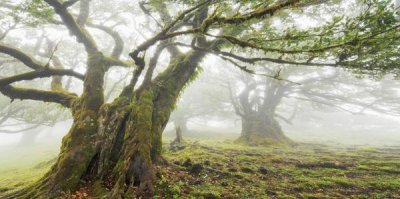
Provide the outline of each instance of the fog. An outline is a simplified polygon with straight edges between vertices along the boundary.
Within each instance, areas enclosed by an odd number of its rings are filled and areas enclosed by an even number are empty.
[[[397,146],[400,141],[400,118],[397,114],[385,114],[385,112],[367,108],[362,112],[350,113],[335,106],[316,103],[288,98],[282,101],[280,105],[282,114],[294,114],[285,112],[295,104],[299,109],[290,123],[280,120],[283,131],[289,138],[298,143],[316,143],[334,146],[361,146],[366,147],[370,146],[379,147]],[[188,115],[187,131],[183,134],[183,138],[200,139],[234,140],[239,137],[242,130],[240,118],[236,116],[227,96],[221,96],[228,91],[220,87],[216,88],[213,82],[208,82],[208,74],[213,72],[207,68],[196,82],[192,83],[181,97],[169,123],[164,132],[164,138],[169,139],[175,137],[175,127],[173,121],[177,114]],[[55,157],[61,144],[62,137],[66,135],[73,121],[67,117],[49,126],[40,126],[28,131],[0,134],[0,157],[3,167],[8,169],[17,163],[26,162],[30,165],[37,163],[36,158]],[[392,110],[399,104],[382,104],[376,103],[375,106],[381,108],[378,110],[390,110],[390,113],[395,112],[400,109]],[[388,82],[382,80],[372,81],[366,87],[373,85],[380,87]],[[32,155],[31,153],[34,148],[40,148]],[[23,140],[25,135],[29,137],[28,142]],[[393,98],[400,97],[394,94]],[[343,89],[338,86],[338,90]],[[367,100],[361,98],[360,101]],[[15,127],[16,131],[20,127]],[[374,90],[378,92],[383,90]],[[12,130],[13,128],[5,127]]]
[[[353,94],[347,94],[339,93],[335,94],[339,98],[343,97],[341,102],[336,99],[319,101],[299,100],[297,96],[285,98],[279,105],[279,113],[292,117],[290,122],[278,119],[286,135],[297,142],[306,142],[330,144],[375,146],[385,146],[396,145],[400,140],[400,115],[399,105],[396,101],[400,96],[398,82],[389,77],[382,80],[373,80],[355,79],[350,82],[339,82],[341,86],[334,88],[338,91],[349,89],[360,97],[354,101]],[[164,132],[164,136],[171,137],[175,136],[175,130],[174,121],[181,115],[186,118],[188,132],[184,136],[196,138],[219,138],[234,139],[239,136],[242,130],[240,119],[235,113],[228,95],[229,89],[224,86],[224,78],[218,79],[222,72],[227,76],[243,75],[243,71],[227,70],[223,67],[217,68],[211,66],[216,64],[220,65],[225,63],[214,62],[204,63],[205,69],[197,80],[189,85],[180,98],[168,124]],[[9,127],[6,122],[0,130],[17,130],[11,133],[7,132],[1,133],[0,146],[5,147],[24,147],[18,144],[23,138],[24,134],[31,134],[30,138],[31,144],[51,143],[58,147],[63,137],[71,126],[72,121],[68,113],[63,112],[59,113],[68,115],[52,124],[39,126],[31,130],[19,132],[20,126],[30,125],[22,123],[16,127]],[[319,80],[314,83],[321,87],[329,85],[321,85]],[[216,80],[210,81],[211,76],[217,76]],[[341,72],[345,76],[352,76],[347,72]],[[363,92],[378,93],[371,96]],[[370,104],[363,102],[378,101]],[[302,87],[302,85],[294,85],[294,87]],[[300,81],[294,75],[293,79]],[[358,85],[359,88],[350,88]],[[334,89],[328,92],[335,93]],[[383,93],[389,93],[385,97]],[[367,92],[362,90],[368,88]],[[388,99],[380,99],[384,97]]]
[[[86,166],[98,169],[93,161],[109,157],[112,166],[123,155],[138,160],[127,169],[132,177],[121,181],[137,186],[135,169],[152,167],[141,163],[144,154],[152,156],[150,162],[158,158],[152,153],[169,154],[168,161],[175,161],[175,142],[181,138],[186,141],[177,145],[179,150],[200,149],[216,152],[211,147],[227,144],[235,150],[237,146],[263,154],[283,146],[295,151],[304,146],[326,146],[336,148],[383,148],[398,147],[400,142],[400,105],[399,34],[399,1],[328,1],[321,3],[301,1],[285,4],[292,1],[127,1],[92,1],[88,0],[56,1],[7,0],[0,2],[0,171],[8,174],[20,168],[32,168],[43,162],[62,162],[64,155],[72,162],[84,157],[74,154],[84,150],[71,147],[75,144],[85,144],[94,151]],[[0,198],[3,191],[0,183]]]
[[[278,112],[292,118],[290,122],[278,119],[284,133],[292,139],[299,142],[319,142],[352,145],[391,145],[399,141],[400,135],[400,112],[398,101],[400,94],[400,84],[389,74],[379,80],[366,76],[366,78],[355,78],[351,71],[336,70],[341,82],[336,81],[334,91],[329,79],[325,83],[321,82],[325,77],[324,70],[328,72],[336,69],[323,67],[313,68],[275,65],[263,65],[269,69],[259,70],[270,75],[269,79],[285,85],[289,79],[294,87],[310,87],[309,90],[319,89],[318,94],[325,92],[331,95],[326,99],[297,99],[305,97],[295,91],[287,96],[280,102]],[[230,140],[239,136],[242,130],[240,119],[236,114],[229,96],[229,89],[225,84],[239,81],[246,82],[249,77],[261,82],[264,77],[255,75],[251,77],[240,70],[234,69],[231,63],[222,60],[215,56],[210,55],[202,63],[203,71],[198,79],[189,85],[178,101],[177,106],[165,131],[165,136],[173,136],[174,127],[173,123],[178,115],[187,118],[188,134],[183,136],[204,137],[220,137],[227,136]],[[70,46],[74,41],[66,31],[50,26],[41,28],[37,30],[31,27],[13,27],[13,21],[6,15],[8,6],[1,9],[4,17],[2,24],[2,32],[7,35],[2,42],[7,43],[21,41],[17,46],[39,46],[45,43],[51,47],[57,45],[56,56],[68,56],[62,60],[66,66],[70,65],[78,72],[85,72],[84,66],[85,58],[81,56],[83,49],[75,45]],[[21,147],[18,143],[22,140],[25,134],[32,134],[30,141],[34,143],[42,141],[60,143],[62,136],[66,134],[72,122],[68,111],[63,110],[53,114],[57,119],[48,123],[48,119],[45,112],[38,114],[40,122],[44,124],[30,130],[17,132],[27,126],[39,123],[29,118],[38,110],[30,110],[30,106],[46,107],[43,103],[32,103],[28,101],[27,106],[28,113],[24,113],[16,118],[5,119],[0,126],[0,147]],[[122,15],[117,18],[98,19],[110,24],[121,22],[125,25],[113,25],[125,40],[126,45],[143,42],[147,37],[144,32],[150,32],[154,25],[152,19],[144,15],[135,15],[134,20],[129,20],[131,15]],[[127,83],[130,76],[129,70],[123,69],[112,70],[107,75],[105,84],[107,101],[112,101]],[[304,29],[318,25],[322,21],[329,21],[333,15],[325,15],[323,19],[304,16],[291,22]],[[102,41],[98,44],[103,48],[109,48],[112,44],[108,35],[95,29],[90,29],[94,36]],[[82,85],[64,77],[63,82],[68,84],[71,91],[78,93],[82,93]],[[162,71],[169,59],[168,55],[162,55],[158,72]],[[3,56],[1,65],[2,75],[7,73],[7,56]],[[238,96],[243,89],[243,85],[234,83],[236,87],[233,95]],[[2,96],[2,109],[6,110],[10,106],[8,99]],[[282,79],[274,80],[273,77],[278,70],[284,70]],[[275,20],[272,24],[280,29],[286,21]],[[38,56],[51,49],[44,49],[34,53]],[[124,26],[143,27],[127,31]],[[314,79],[316,81],[302,85],[301,81]],[[128,4],[127,8],[139,9],[133,4]],[[20,1],[10,1],[8,5],[16,5]],[[24,102],[12,102],[18,106],[22,106]],[[183,47],[178,47],[184,52],[190,49]],[[106,5],[96,5],[101,9],[105,9]],[[348,5],[343,4],[347,9],[352,10]],[[13,125],[17,119],[18,126]],[[135,35],[134,41],[130,35]]]

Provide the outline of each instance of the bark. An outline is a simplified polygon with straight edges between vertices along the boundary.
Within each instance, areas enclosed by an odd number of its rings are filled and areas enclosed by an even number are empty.
[[[103,192],[97,197],[114,198],[133,198],[137,196],[144,198],[152,198],[154,190],[153,183],[155,179],[155,171],[153,166],[162,160],[161,156],[162,140],[162,133],[167,123],[180,92],[196,72],[196,64],[205,56],[200,52],[190,52],[174,57],[167,69],[150,83],[142,86],[131,95],[122,95],[112,103],[102,105],[102,88],[92,86],[91,81],[98,81],[95,77],[104,72],[101,68],[101,57],[92,57],[88,63],[90,71],[90,66],[97,66],[92,73],[88,73],[85,80],[86,84],[82,99],[72,105],[74,121],[69,133],[64,137],[60,154],[56,163],[46,175],[36,184],[29,188],[14,194],[9,198],[56,198],[66,193],[72,193],[82,187],[91,187],[94,193]]]
[[[242,129],[241,136],[237,140],[238,143],[243,143],[249,145],[255,146],[260,145],[268,145],[287,144],[291,143],[290,139],[285,136],[278,122],[273,116],[262,114],[250,114],[242,116]]]

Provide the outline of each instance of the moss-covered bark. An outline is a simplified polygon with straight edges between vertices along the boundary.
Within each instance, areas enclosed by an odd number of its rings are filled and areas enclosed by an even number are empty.
[[[100,106],[104,103],[102,86],[104,81],[99,77],[103,77],[105,73],[104,57],[99,51],[90,55],[88,59],[88,71],[85,80],[83,93],[81,98],[77,99],[70,105],[73,118],[73,124],[67,135],[63,138],[62,143],[57,161],[46,175],[37,183],[31,187],[13,195],[9,198],[54,198],[67,193],[76,189],[84,176],[86,175],[87,169],[91,163],[93,158],[96,153],[96,134],[98,133],[99,121],[99,114]]]
[[[94,81],[101,81],[94,75],[87,75],[83,97],[73,105],[73,112],[74,122],[70,131],[63,139],[60,155],[56,163],[41,181],[31,187],[13,195],[9,198],[56,198],[65,194],[72,193],[83,186],[104,190],[111,190],[102,192],[100,197],[113,198],[133,198],[137,195],[147,198],[151,198],[153,193],[153,183],[155,179],[155,173],[153,166],[161,161],[162,139],[162,133],[166,125],[180,93],[184,87],[196,73],[196,65],[202,58],[204,54],[200,52],[191,52],[174,57],[166,71],[149,83],[127,96],[122,95],[110,104],[103,104],[102,88]],[[89,65],[98,67],[93,68],[93,74],[100,75],[105,72],[101,64],[101,55],[96,55],[89,60]]]
[[[113,143],[120,143],[118,144],[109,144],[114,147],[108,159],[104,151],[110,151],[105,149],[100,155],[102,163],[101,168],[101,173],[105,174],[102,181],[111,180],[113,187],[108,197],[113,198],[118,198],[125,195],[132,195],[134,187],[138,187],[136,194],[149,198],[153,195],[153,182],[155,178],[155,174],[153,170],[153,165],[159,163],[161,158],[162,142],[162,133],[168,121],[170,115],[175,106],[175,104],[180,92],[195,73],[196,69],[196,65],[204,55],[198,52],[191,52],[175,57],[165,72],[160,75],[148,85],[144,85],[134,93],[133,99],[126,101],[123,98],[116,101],[119,103],[127,103],[121,105],[113,106],[118,108],[125,107],[118,111],[121,115],[118,124],[119,133],[124,133],[121,135],[112,137]],[[103,139],[106,144],[109,143],[109,139]],[[110,162],[104,165],[104,161]],[[118,133],[114,133],[111,135],[118,135]],[[113,159],[116,155],[118,158]]]

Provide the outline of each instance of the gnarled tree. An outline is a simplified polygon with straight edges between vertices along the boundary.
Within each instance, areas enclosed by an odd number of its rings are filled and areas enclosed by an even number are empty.
[[[390,92],[392,86],[386,86],[383,88],[361,80],[342,70],[330,68],[301,67],[296,69],[282,66],[278,67],[268,66],[270,67],[257,67],[262,68],[262,75],[252,76],[242,73],[240,77],[228,80],[228,85],[231,95],[231,101],[237,115],[241,118],[242,124],[242,132],[237,142],[249,145],[265,145],[288,144],[293,143],[284,133],[281,127],[280,122],[291,124],[296,117],[296,113],[300,107],[281,106],[286,98],[294,100],[298,103],[302,101],[311,103],[315,109],[323,110],[324,107],[328,107],[353,114],[362,114],[367,111],[371,111],[394,116],[399,115],[398,108],[399,104],[392,101],[397,95]],[[392,107],[389,111],[381,105]],[[302,79],[295,80],[296,77]],[[349,88],[343,88],[344,85]]]
[[[315,1],[301,0],[269,1],[214,1],[210,0],[198,1],[152,1],[147,5],[140,4],[143,9],[157,20],[145,6],[151,5],[154,10],[163,10],[162,4],[173,5],[183,10],[165,24],[158,22],[158,32],[136,47],[129,54],[134,63],[120,59],[124,48],[119,32],[103,24],[95,24],[89,19],[91,0],[48,0],[40,1],[32,0],[27,3],[36,5],[24,10],[37,17],[48,17],[43,15],[47,13],[54,16],[41,22],[64,25],[72,36],[85,48],[87,58],[85,75],[69,69],[59,69],[53,64],[39,61],[23,52],[2,42],[0,46],[0,53],[9,55],[25,64],[32,71],[0,79],[0,93],[12,99],[28,99],[61,104],[70,109],[74,120],[69,133],[63,138],[61,150],[57,161],[48,173],[36,184],[11,196],[21,198],[53,198],[78,189],[82,186],[93,186],[89,182],[109,188],[106,198],[128,198],[137,195],[149,198],[153,195],[155,175],[154,164],[161,162],[161,135],[180,93],[188,82],[196,76],[197,68],[207,54],[216,55],[250,73],[249,69],[241,64],[252,64],[263,61],[296,65],[335,66],[351,67],[376,71],[398,69],[398,52],[385,54],[398,48],[398,25],[393,8],[381,7],[371,4],[369,9],[359,15],[332,19],[322,26],[305,30],[290,28],[282,31],[273,27],[271,20],[281,18],[283,14],[301,14],[300,9],[315,6],[315,10],[333,6],[340,7],[340,4],[321,4],[315,5]],[[83,81],[83,92],[79,95],[64,90],[47,91],[30,88],[22,88],[13,84],[20,81],[53,76],[72,76]],[[116,99],[109,103],[104,102],[104,77],[109,69],[114,66],[135,67],[130,82]],[[101,50],[88,28],[100,29],[113,38],[115,44],[111,53]],[[163,71],[153,76],[159,56],[167,49],[170,55],[170,62]],[[145,53],[157,45],[153,56],[148,60]],[[246,56],[240,53],[245,48],[253,52],[255,56]],[[75,16],[70,10],[79,11]],[[160,11],[159,17],[166,16]],[[189,49],[184,51],[176,46]],[[377,52],[370,57],[371,51]]]

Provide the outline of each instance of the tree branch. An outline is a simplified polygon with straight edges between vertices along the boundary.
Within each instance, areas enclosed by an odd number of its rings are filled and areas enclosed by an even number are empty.
[[[74,100],[78,99],[77,95],[60,92],[43,91],[41,90],[22,88],[18,88],[11,86],[7,85],[9,86],[0,87],[0,92],[6,96],[13,100],[15,99],[26,100],[36,100],[46,102],[51,102],[60,104],[66,107],[71,107]]]
[[[179,15],[177,16],[175,20],[174,20],[161,31],[157,34],[140,45],[134,50],[129,54],[135,62],[139,67],[144,67],[145,63],[144,64],[144,59],[143,57],[139,57],[139,53],[145,51],[159,41],[168,39],[179,35],[184,34],[194,33],[194,31],[192,30],[188,32],[184,31],[177,34],[167,34],[174,26],[188,14],[212,2],[211,0],[207,0],[183,12]]]
[[[78,16],[76,20],[79,26],[80,25],[82,28],[86,23],[89,15],[90,9],[90,0],[80,0],[80,11]]]
[[[111,55],[114,58],[118,59],[122,53],[124,47],[124,43],[119,33],[108,27],[101,25],[94,24],[89,22],[89,23],[86,24],[90,27],[98,29],[103,31],[109,35],[113,38],[115,44]]]
[[[108,67],[117,66],[127,67],[127,68],[135,66],[135,64],[131,61],[122,61],[122,60],[111,57],[104,57],[104,58],[107,63]]]
[[[358,42],[363,41],[374,38],[382,34],[399,29],[400,25],[399,25],[392,27],[385,30],[382,30],[367,36],[359,38],[355,38],[349,41],[332,45],[326,46],[320,48],[310,49],[289,49],[269,48],[261,46],[260,46],[252,42],[243,40],[229,35],[221,35],[217,36],[209,34],[205,34],[208,36],[225,39],[226,40],[233,44],[235,44],[243,48],[247,48],[246,47],[258,50],[261,50],[265,52],[275,52],[285,54],[291,54],[312,53],[317,53],[324,52],[329,50],[346,46],[353,45]]]
[[[41,78],[55,76],[72,76],[82,80],[84,79],[84,75],[78,73],[72,70],[59,69],[55,69],[45,68],[46,69],[42,69],[13,76],[0,79],[0,87],[2,87],[18,81],[27,80],[32,80],[36,78]]]
[[[67,8],[73,5],[79,1],[81,0],[69,0],[65,2],[61,5],[65,8]]]
[[[10,31],[14,30],[17,25],[17,23],[14,23],[12,26],[8,27],[5,31],[0,34],[0,40],[2,40],[7,36]]]
[[[148,68],[144,78],[143,84],[141,85],[145,85],[149,83],[152,79],[154,71],[157,65],[158,60],[162,52],[167,46],[168,45],[164,45],[160,44],[161,45],[158,45],[152,58],[150,59]]]
[[[32,130],[37,128],[42,125],[40,124],[36,124],[32,125],[32,126],[21,129],[14,130],[4,129],[0,129],[0,133],[7,134],[13,134],[22,133],[26,131]]]
[[[252,19],[262,18],[266,16],[267,15],[272,15],[277,11],[286,7],[289,7],[301,1],[299,0],[288,0],[283,3],[277,4],[273,6],[270,6],[262,7],[249,13],[236,16],[232,17],[222,17],[215,15],[209,18],[204,21],[202,27],[204,33],[211,25],[216,24],[239,24]]]
[[[33,70],[43,69],[44,67],[44,65],[43,65],[33,58],[17,49],[4,45],[0,44],[0,53],[8,54],[9,55],[20,61],[30,68],[35,69]]]
[[[196,46],[186,44],[178,42],[174,42],[176,43],[172,43],[169,45],[177,45],[186,47],[191,48],[194,50],[202,51],[205,52],[219,56],[225,57],[229,57],[240,61],[245,63],[254,64],[261,61],[265,61],[274,63],[285,64],[295,65],[314,66],[329,66],[336,67],[340,64],[336,63],[332,64],[333,63],[321,63],[303,62],[299,62],[284,60],[277,58],[260,57],[250,58],[245,57],[241,56],[228,52],[221,51],[217,51]]]
[[[98,49],[95,42],[88,32],[82,27],[80,27],[76,20],[73,17],[61,3],[60,4],[58,0],[45,0],[48,4],[54,8],[55,12],[59,15],[66,26],[70,31],[71,33],[77,37],[77,41],[81,43],[85,46],[86,51],[89,53],[93,53],[98,51]]]

